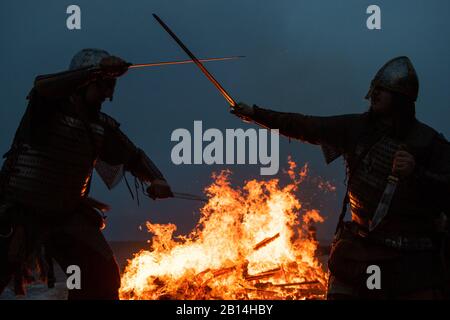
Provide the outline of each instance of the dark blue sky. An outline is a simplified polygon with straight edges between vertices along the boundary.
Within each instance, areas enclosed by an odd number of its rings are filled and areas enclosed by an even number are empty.
[[[320,0],[311,1],[299,0],[271,1],[241,0],[77,1],[9,1],[0,3],[1,66],[0,79],[0,151],[6,152],[26,105],[25,97],[36,75],[65,70],[75,52],[86,47],[103,48],[134,63],[188,58],[152,18],[151,13],[158,13],[197,56],[247,55],[245,60],[207,64],[210,70],[235,99],[283,111],[290,111],[316,115],[327,115],[362,112],[367,109],[367,102],[363,99],[371,79],[380,66],[393,56],[406,55],[411,58],[419,75],[421,87],[417,104],[417,117],[449,137],[450,67],[449,23],[450,1],[405,0],[382,1],[348,0],[344,1]],[[136,144],[143,148],[161,169],[175,190],[200,194],[209,181],[211,172],[221,168],[203,165],[175,166],[170,159],[172,130],[179,128],[192,130],[193,120],[203,120],[204,128],[248,128],[228,112],[227,104],[193,64],[131,71],[119,80],[114,101],[105,104],[103,110],[121,122],[122,128]],[[145,232],[138,231],[138,226],[147,220],[176,223],[182,232],[188,232],[198,219],[197,204],[181,200],[141,201],[140,208],[132,201],[123,183],[110,193],[96,177],[92,188],[94,196],[112,205],[106,235],[110,240],[147,239]],[[334,181],[338,188],[337,195],[324,195],[314,201],[328,219],[319,229],[320,238],[330,238],[338,213],[343,190],[344,168],[341,160],[326,167],[319,148],[281,138],[280,163],[284,164],[289,153],[300,163],[309,162],[313,174]],[[70,31],[66,28],[66,7],[71,4],[80,5],[82,13],[82,30]],[[369,31],[366,27],[366,8],[371,4],[380,5],[382,12],[382,30]],[[259,166],[237,166],[222,166],[234,170],[236,184],[259,175]]]

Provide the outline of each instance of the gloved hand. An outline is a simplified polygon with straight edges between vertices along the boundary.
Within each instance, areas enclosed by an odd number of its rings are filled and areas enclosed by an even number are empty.
[[[114,78],[122,76],[128,69],[128,68],[131,64],[118,57],[114,56],[109,56],[104,58],[100,61],[99,67],[100,66],[101,71],[105,76]]]
[[[392,169],[392,173],[397,177],[401,178],[405,178],[412,174],[414,170],[416,164],[414,156],[405,150],[400,150],[395,153],[393,163]]]
[[[240,102],[235,106],[234,106],[230,112],[231,113],[237,116],[246,122],[251,122],[254,114],[254,108],[242,102]]]
[[[153,200],[166,198],[171,197],[173,197],[173,194],[169,185],[165,180],[160,179],[156,179],[151,182],[151,185],[147,188],[147,192],[148,194]]]

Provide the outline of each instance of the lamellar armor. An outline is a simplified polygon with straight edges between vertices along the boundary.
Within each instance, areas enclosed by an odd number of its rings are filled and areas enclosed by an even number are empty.
[[[119,128],[119,123],[109,116],[95,110],[89,110],[88,106],[84,106],[85,112],[80,112],[73,91],[78,90],[91,81],[96,81],[97,74],[90,64],[80,68],[53,75],[38,77],[29,96],[29,105],[15,136],[11,149],[5,155],[5,160],[1,173],[0,187],[2,200],[27,207],[51,212],[74,209],[88,195],[93,169],[97,168],[99,175],[110,189],[123,177],[123,170],[129,171],[143,182],[150,182],[156,179],[164,180],[163,175],[143,151],[135,146]]]

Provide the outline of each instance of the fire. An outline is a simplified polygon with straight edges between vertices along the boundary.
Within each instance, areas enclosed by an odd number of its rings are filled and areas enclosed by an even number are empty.
[[[306,165],[299,173],[295,173],[295,163],[290,160],[289,175],[293,182],[281,188],[278,179],[267,181],[250,180],[241,188],[232,188],[230,181],[231,172],[225,171],[213,176],[214,182],[205,190],[210,200],[201,210],[201,218],[194,230],[186,236],[172,237],[177,227],[173,224],[154,224],[147,222],[148,231],[153,234],[151,248],[138,253],[130,260],[123,274],[120,295],[121,299],[319,299],[324,297],[327,275],[316,255],[318,243],[311,233],[311,225],[324,221],[317,210],[301,210],[301,204],[295,194],[306,174]]]

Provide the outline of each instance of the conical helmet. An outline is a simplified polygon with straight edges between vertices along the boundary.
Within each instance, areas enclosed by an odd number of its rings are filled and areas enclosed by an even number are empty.
[[[87,48],[80,51],[74,55],[71,61],[69,69],[72,70],[81,68],[89,66],[97,66],[104,57],[107,57],[111,55],[107,51],[100,49]]]
[[[405,56],[401,56],[388,61],[377,73],[371,83],[370,89],[365,98],[369,99],[375,87],[381,87],[394,92],[399,93],[408,97],[414,101],[416,101],[418,94],[419,84],[417,74],[409,58]]]

